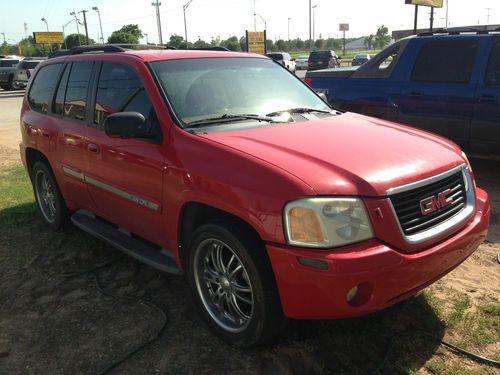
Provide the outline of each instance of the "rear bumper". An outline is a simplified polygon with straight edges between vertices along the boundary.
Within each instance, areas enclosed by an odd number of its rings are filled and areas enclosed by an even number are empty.
[[[284,312],[287,317],[297,319],[327,319],[360,316],[383,309],[411,296],[451,271],[471,255],[485,239],[489,222],[490,209],[487,193],[477,188],[476,212],[473,218],[466,227],[451,237],[423,251],[413,254],[405,254],[375,239],[369,241],[335,250],[308,250],[268,244],[267,249],[274,271]],[[327,263],[329,269],[323,270],[302,265],[298,262],[298,257],[321,260]],[[349,304],[346,299],[347,293],[355,286],[359,286],[356,297]]]

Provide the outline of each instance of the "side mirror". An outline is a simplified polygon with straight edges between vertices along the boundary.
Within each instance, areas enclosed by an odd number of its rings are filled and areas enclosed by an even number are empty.
[[[321,92],[322,93],[318,93],[318,95],[324,102],[328,103],[328,101],[327,97],[325,93]]]
[[[146,122],[145,118],[141,113],[135,112],[121,112],[108,115],[104,122],[104,129],[107,136],[121,138],[152,138],[151,129],[151,124]]]

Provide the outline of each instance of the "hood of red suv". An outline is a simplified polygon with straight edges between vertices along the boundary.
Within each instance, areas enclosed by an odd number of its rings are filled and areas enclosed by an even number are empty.
[[[387,189],[407,184],[438,174],[464,163],[458,146],[438,136],[408,127],[356,114],[348,113],[342,115],[321,119],[275,125],[265,125],[261,127],[243,131],[203,134],[204,137],[246,153],[261,160],[263,164],[270,163],[286,171],[302,180],[318,194],[330,194],[376,196],[385,196]]]

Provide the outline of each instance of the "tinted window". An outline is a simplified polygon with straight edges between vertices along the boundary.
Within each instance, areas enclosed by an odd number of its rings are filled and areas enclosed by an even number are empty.
[[[486,84],[492,86],[500,86],[500,42],[497,42],[493,47],[488,65],[486,76]]]
[[[66,67],[62,77],[59,84],[54,102],[54,113],[61,115],[63,114],[63,106],[65,98],[67,86],[67,82],[69,74],[69,72],[71,68],[71,64],[68,64]]]
[[[93,64],[93,62],[88,62],[77,62],[73,63],[69,76],[64,103],[64,116],[79,120],[85,120],[85,115],[86,103],[88,88],[90,81]]]
[[[53,92],[55,88],[60,69],[62,64],[53,64],[42,67],[36,76],[32,84],[28,97],[29,102],[33,110],[44,113],[47,113]]]
[[[39,61],[23,61],[19,63],[18,63],[16,67],[18,69],[34,69],[39,63]]]
[[[19,62],[19,60],[0,60],[0,67],[15,67]]]
[[[136,72],[129,66],[122,64],[103,63],[99,79],[96,101],[94,116],[94,123],[102,128],[105,120],[108,115],[113,113],[129,111],[138,112],[142,114],[151,125],[155,134],[159,134],[159,127],[153,107],[148,95],[143,85]]]
[[[416,61],[413,72],[412,79],[415,81],[434,82],[449,83],[467,83],[470,81],[478,47],[478,42],[471,40],[456,40],[454,41],[440,41],[430,42],[423,46]]]
[[[283,60],[283,54],[279,53],[272,53],[265,55],[267,56],[274,60]]]
[[[322,59],[329,59],[332,55],[331,51],[313,51],[315,52],[311,52],[309,59],[315,60]]]

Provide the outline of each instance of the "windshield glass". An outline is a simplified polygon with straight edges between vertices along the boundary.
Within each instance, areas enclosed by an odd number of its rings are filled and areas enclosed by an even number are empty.
[[[185,126],[196,121],[224,116],[252,115],[264,117],[269,114],[296,108],[306,108],[323,111],[333,111],[316,94],[286,70],[269,60],[260,58],[201,58],[193,59],[166,60],[150,63],[156,73],[174,111]]]

